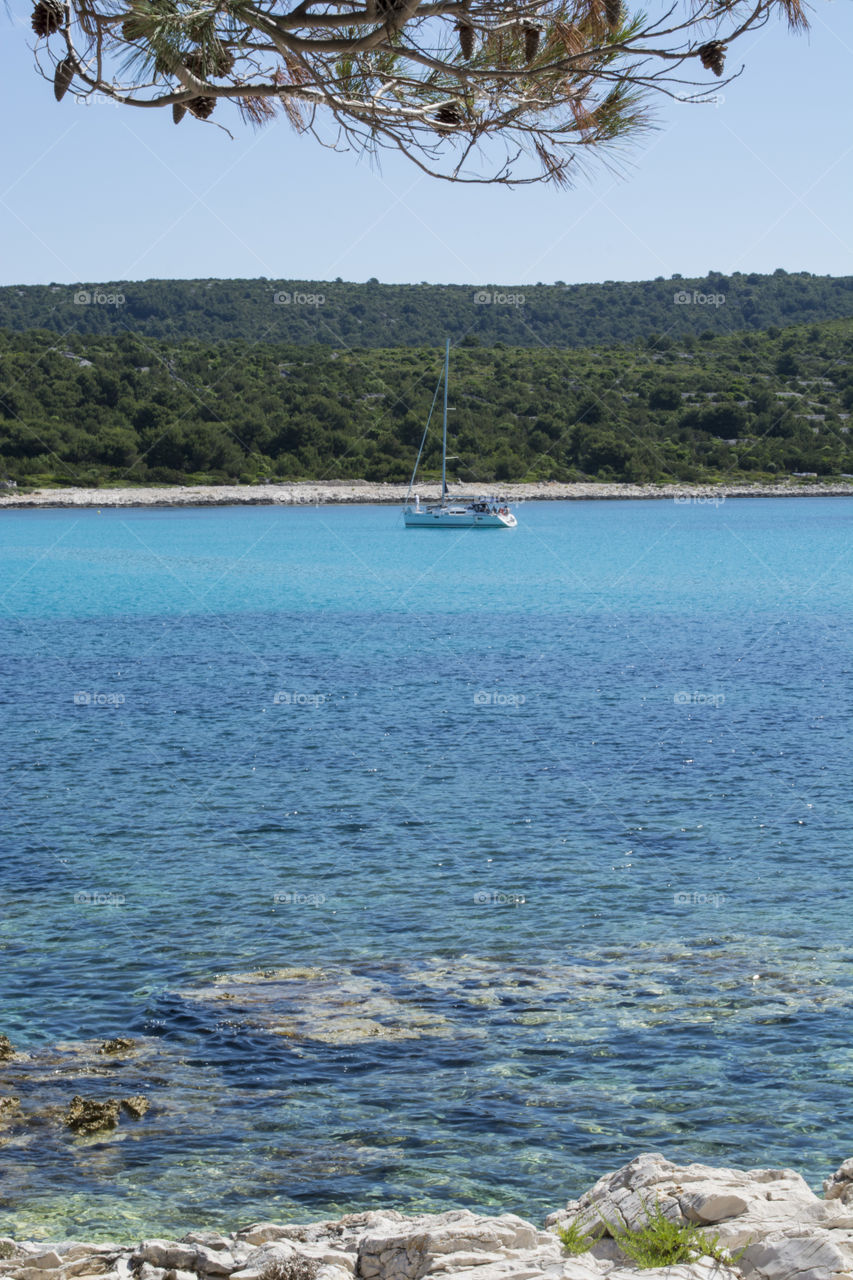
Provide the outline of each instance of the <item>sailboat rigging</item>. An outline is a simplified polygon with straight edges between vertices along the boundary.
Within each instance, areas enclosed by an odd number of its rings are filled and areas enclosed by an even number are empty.
[[[441,499],[438,504],[421,506],[419,497],[411,498],[419,465],[441,382],[437,387],[410,483],[403,512],[405,526],[423,528],[515,528],[518,521],[505,502],[491,495],[472,500],[449,501],[447,489],[447,434],[450,339],[447,338],[443,377],[443,421]]]

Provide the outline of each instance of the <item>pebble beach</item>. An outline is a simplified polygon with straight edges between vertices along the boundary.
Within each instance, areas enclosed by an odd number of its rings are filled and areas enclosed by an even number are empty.
[[[49,507],[53,508],[104,507],[369,504],[402,504],[409,491],[408,485],[359,481],[310,481],[285,484],[85,488],[79,487],[49,488],[27,492],[9,490],[0,494],[0,508]],[[740,497],[778,497],[853,496],[853,480],[843,483],[807,484],[788,481],[773,485],[669,485],[610,483],[520,483],[498,485],[499,496],[510,502],[584,500],[662,499],[715,503]],[[412,492],[425,501],[437,500],[441,493],[439,484],[418,484]],[[461,485],[450,488],[453,498],[478,497],[485,489]]]

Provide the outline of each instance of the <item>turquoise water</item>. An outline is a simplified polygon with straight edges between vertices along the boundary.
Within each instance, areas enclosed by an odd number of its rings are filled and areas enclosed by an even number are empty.
[[[0,948],[3,1030],[26,1056],[0,1067],[0,1093],[21,1099],[0,1121],[0,1232],[125,1237],[269,1218],[303,1220],[368,1207],[509,1209],[537,1218],[641,1150],[746,1165],[795,1165],[815,1185],[848,1154],[853,1105],[853,949],[850,942],[853,508],[847,499],[763,499],[722,503],[608,502],[526,504],[515,532],[406,531],[391,507],[2,512],[0,519],[5,769]],[[71,1136],[60,1117],[74,1092],[100,1097],[145,1093],[150,1112],[94,1139]],[[136,1048],[111,1058],[95,1051],[106,1036],[131,1036]]]

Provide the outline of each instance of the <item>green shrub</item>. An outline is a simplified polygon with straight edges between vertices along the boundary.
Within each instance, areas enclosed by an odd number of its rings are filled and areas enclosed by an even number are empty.
[[[566,1253],[575,1256],[588,1251],[592,1246],[604,1233],[604,1225],[600,1223],[590,1230],[590,1224],[578,1216],[567,1223],[558,1227],[558,1235]]]
[[[647,1220],[636,1228],[621,1227],[602,1220],[607,1231],[621,1250],[641,1269],[662,1267],[692,1262],[699,1256],[707,1256],[719,1263],[729,1264],[734,1260],[728,1250],[720,1245],[718,1234],[708,1237],[694,1224],[678,1222],[668,1219],[657,1202],[652,1209],[645,1205]]]

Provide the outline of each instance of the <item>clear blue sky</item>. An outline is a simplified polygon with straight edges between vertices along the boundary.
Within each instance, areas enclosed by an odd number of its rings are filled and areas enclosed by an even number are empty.
[[[216,112],[235,126],[235,142],[220,130],[188,119],[175,129],[167,112],[55,103],[51,87],[32,71],[30,4],[10,0],[11,18],[0,9],[0,48],[5,121],[0,197],[0,283],[66,282],[199,276],[292,278],[512,284],[630,279],[737,271],[808,270],[816,273],[853,274],[853,121],[850,92],[853,63],[853,4],[848,0],[819,0],[808,37],[793,37],[779,20],[731,48],[728,65],[747,65],[717,106],[660,103],[659,129],[632,145],[622,177],[596,163],[573,191],[461,187],[428,179],[401,159],[387,159],[380,172],[355,156],[333,154],[282,122],[260,132],[250,131],[223,105]]]

